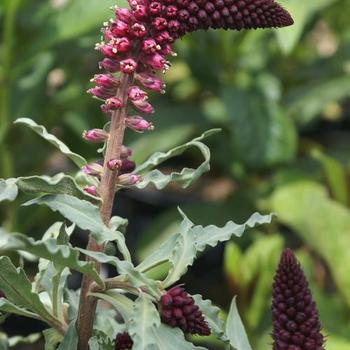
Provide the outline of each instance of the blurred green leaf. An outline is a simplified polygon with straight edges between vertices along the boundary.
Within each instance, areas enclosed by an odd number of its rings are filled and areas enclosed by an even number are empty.
[[[17,197],[18,192],[18,188],[16,185],[16,179],[12,178],[10,179],[3,180],[5,179],[0,179],[0,202],[3,201],[7,200],[12,201]]]
[[[270,200],[271,210],[275,211],[282,223],[291,227],[296,233],[325,259],[338,286],[345,300],[350,306],[350,257],[348,253],[348,246],[350,227],[350,211],[345,207],[328,197],[326,189],[322,186],[316,183],[307,181],[301,181],[283,186],[275,191]]]

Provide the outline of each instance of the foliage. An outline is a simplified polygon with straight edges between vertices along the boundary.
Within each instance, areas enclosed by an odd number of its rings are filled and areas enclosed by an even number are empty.
[[[156,188],[149,186],[142,197],[135,189],[124,193],[125,198],[135,198],[157,208],[157,215],[145,223],[140,220],[138,238],[128,236],[132,247],[137,246],[136,253],[125,246],[125,222],[107,227],[95,218],[99,199],[81,190],[89,180],[77,173],[76,166],[96,157],[92,147],[79,141],[80,132],[101,122],[96,103],[82,93],[88,88],[87,78],[95,71],[97,56],[92,50],[100,23],[108,17],[108,7],[116,1],[94,1],[43,2],[8,0],[0,4],[2,38],[1,52],[11,52],[10,66],[1,66],[0,114],[8,117],[0,121],[0,178],[1,219],[6,230],[1,230],[0,253],[13,257],[13,264],[24,261],[24,269],[16,270],[5,257],[1,260],[11,272],[10,277],[19,276],[23,283],[19,287],[28,289],[35,273],[22,252],[32,253],[41,259],[42,267],[34,283],[41,299],[1,301],[1,310],[41,319],[48,318],[55,304],[64,311],[69,302],[71,314],[64,322],[73,325],[74,313],[71,291],[63,293],[68,278],[60,269],[65,266],[90,276],[102,285],[91,264],[82,261],[85,251],[58,241],[58,234],[42,241],[41,234],[59,214],[49,214],[45,206],[55,209],[68,220],[77,224],[72,241],[84,242],[88,227],[100,242],[109,242],[108,248],[118,246],[118,257],[107,254],[92,256],[115,267],[122,276],[131,275],[130,286],[137,289],[149,282],[151,298],[156,298],[163,288],[180,279],[195,288],[198,263],[191,267],[194,258],[211,259],[208,270],[201,271],[201,290],[231,311],[227,324],[240,325],[234,302],[229,309],[230,300],[236,294],[241,316],[253,348],[259,350],[270,349],[268,314],[271,282],[278,256],[284,245],[294,246],[307,269],[328,337],[329,349],[344,350],[350,347],[349,311],[348,235],[349,199],[349,114],[347,110],[350,81],[349,75],[350,33],[347,16],[350,6],[347,0],[321,0],[307,4],[302,1],[281,1],[294,17],[296,25],[273,33],[269,31],[234,32],[216,31],[192,33],[176,44],[177,57],[172,60],[173,66],[165,78],[170,92],[166,97],[155,97],[157,129],[141,138],[128,134],[127,141],[134,150],[134,159],[146,180],[138,185],[141,189],[153,181]],[[272,212],[277,214],[270,228],[260,227],[238,240],[231,241],[232,233],[210,243],[208,234],[228,221],[245,222],[253,211]],[[146,332],[160,331],[155,338],[159,344],[173,340],[173,349],[223,348],[214,338],[196,339],[198,346],[185,341],[179,332],[155,321]],[[208,308],[207,320],[219,325],[215,332],[221,340],[239,348],[231,326],[225,331],[224,323],[218,321],[217,309],[196,297],[196,303]],[[131,305],[117,294],[99,290],[96,294],[120,310],[127,304],[131,311],[148,301],[143,292]],[[221,287],[211,287],[212,270],[219,277],[220,248],[203,258],[205,248],[226,240],[222,269],[226,280],[214,279]],[[198,174],[198,186],[183,200],[183,192],[170,181],[176,179],[184,187],[191,182],[194,171]],[[100,334],[97,329],[91,341],[97,349],[117,334]],[[44,283],[53,276],[58,276],[56,297],[44,288],[53,288]],[[0,332],[0,347],[14,346],[18,342]],[[222,132],[202,140],[195,137],[212,128],[221,128]],[[16,29],[11,33],[5,31],[4,22],[16,15]],[[180,198],[182,210],[187,214],[182,223],[174,204],[173,197]],[[26,126],[35,127],[40,136],[49,135],[49,144],[35,137]],[[209,154],[205,143],[210,145],[212,174],[218,175],[218,183],[208,174]],[[198,246],[196,230],[205,236],[205,242]],[[23,115],[32,115],[35,122],[23,118],[16,124],[11,123]],[[18,206],[36,196],[32,203],[45,205]],[[154,320],[154,311],[148,303],[147,316]],[[157,189],[167,185],[165,195],[159,195]],[[56,333],[54,338],[59,344],[63,337]],[[63,323],[63,311],[58,313],[59,322]],[[187,170],[184,174],[178,170],[179,164]],[[19,341],[37,341],[34,336]],[[180,254],[185,252],[188,261],[182,260]],[[229,289],[228,295],[221,295],[222,289]],[[189,277],[181,277],[188,268]],[[157,249],[162,244],[166,253]],[[69,338],[74,336],[71,325]],[[134,213],[141,209],[135,205]],[[124,216],[124,209],[117,214]]]

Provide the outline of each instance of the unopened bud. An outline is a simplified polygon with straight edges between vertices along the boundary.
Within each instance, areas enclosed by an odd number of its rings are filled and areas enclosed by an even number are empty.
[[[137,65],[136,61],[130,58],[128,59],[122,60],[120,63],[120,69],[123,73],[130,74],[131,74],[136,71],[137,67]]]
[[[109,134],[105,131],[101,129],[92,129],[90,130],[85,130],[83,133],[82,137],[86,140],[90,142],[103,142],[108,139]]]
[[[93,196],[98,196],[97,189],[95,186],[85,186],[83,190],[87,193]]]
[[[97,177],[101,175],[103,171],[103,167],[98,163],[91,163],[93,164],[88,164],[83,166],[82,168],[82,172],[87,175],[93,176],[97,176]]]
[[[122,144],[120,158],[122,159],[127,158],[131,156],[133,152],[132,149],[123,145]]]
[[[118,159],[112,159],[107,162],[107,167],[111,170],[113,171],[118,170],[122,167],[122,160]]]
[[[119,176],[118,175],[117,183],[118,181],[118,185],[125,186],[131,186],[135,185],[141,181],[142,181],[142,177],[138,175],[134,174],[126,173],[128,174],[123,174]]]
[[[129,128],[137,132],[141,132],[153,130],[154,128],[153,124],[149,122],[140,116],[136,116],[132,117],[126,118],[126,123]]]

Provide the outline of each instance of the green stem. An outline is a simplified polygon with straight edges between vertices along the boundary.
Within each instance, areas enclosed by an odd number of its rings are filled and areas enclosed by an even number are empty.
[[[11,88],[11,75],[13,56],[13,49],[15,34],[15,23],[16,17],[21,0],[8,0],[3,26],[3,35],[2,40],[3,44],[2,53],[2,70],[0,73],[0,146],[0,177],[8,178],[13,176],[13,163],[10,151],[6,141],[6,137],[8,133],[10,122],[10,110]],[[10,204],[6,209],[5,216],[5,225],[7,229],[11,230],[15,219],[14,206]]]

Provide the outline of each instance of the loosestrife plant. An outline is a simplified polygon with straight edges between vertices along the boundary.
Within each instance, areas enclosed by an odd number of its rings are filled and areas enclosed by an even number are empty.
[[[165,153],[157,152],[142,164],[136,166],[132,160],[132,150],[122,143],[126,132],[147,132],[154,128],[153,123],[144,117],[154,112],[154,108],[148,99],[147,91],[165,93],[165,86],[158,72],[164,72],[170,68],[169,57],[176,55],[171,45],[187,33],[201,29],[220,28],[237,30],[288,26],[293,22],[291,16],[273,0],[155,0],[129,0],[129,8],[113,7],[114,17],[104,24],[101,42],[96,47],[104,57],[99,63],[100,72],[91,79],[95,85],[88,92],[101,101],[101,109],[108,121],[104,127],[83,131],[85,141],[103,144],[99,151],[101,159],[89,165],[84,157],[72,151],[42,126],[27,118],[18,119],[15,123],[26,125],[57,148],[78,166],[77,173],[73,176],[61,173],[53,177],[37,176],[6,179],[0,181],[0,200],[14,200],[20,190],[36,197],[23,205],[44,205],[61,214],[66,221],[54,223],[38,242],[20,233],[11,233],[1,230],[0,251],[16,251],[21,254],[30,253],[38,258],[38,273],[31,282],[22,267],[16,268],[8,256],[0,256],[0,309],[2,313],[12,313],[46,322],[48,327],[44,332],[47,349],[128,349],[141,350],[152,349],[197,350],[204,349],[188,340],[187,334],[204,336],[213,335],[229,347],[240,350],[251,349],[233,299],[226,322],[220,317],[220,309],[200,295],[189,295],[184,286],[178,282],[199,253],[235,236],[240,237],[246,228],[270,222],[271,216],[255,213],[243,224],[239,225],[230,221],[224,227],[208,226],[204,227],[194,223],[179,209],[182,222],[179,230],[138,264],[134,262],[125,242],[127,220],[112,215],[113,202],[118,191],[132,186],[142,189],[151,184],[160,191],[172,181],[185,189],[209,169],[210,152],[203,140],[218,130],[209,130],[198,137]],[[196,169],[186,168],[179,172],[165,174],[156,169],[159,164],[172,157],[181,154],[191,147],[198,148],[203,156],[203,163]],[[85,250],[71,245],[70,238],[76,227],[86,231],[89,241]],[[80,291],[67,288],[67,278],[73,269],[83,275]],[[168,266],[166,277],[161,280],[152,280],[150,272],[160,265]],[[112,264],[118,272],[115,276],[104,278],[100,273],[101,264]],[[118,257],[106,254],[105,249],[108,242],[115,243],[119,250]]]

